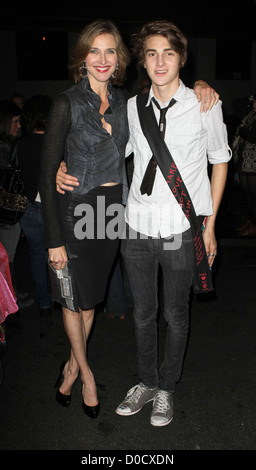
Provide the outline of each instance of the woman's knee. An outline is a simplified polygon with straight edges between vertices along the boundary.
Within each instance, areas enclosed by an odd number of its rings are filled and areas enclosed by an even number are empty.
[[[69,318],[80,319],[81,317],[81,313],[79,312],[74,311],[64,307],[62,307],[62,311],[63,315],[65,318]]]
[[[84,310],[80,310],[80,312],[79,312],[83,317],[86,321],[88,321],[92,319],[93,319],[94,315],[94,310],[95,312],[94,308],[92,309]]]

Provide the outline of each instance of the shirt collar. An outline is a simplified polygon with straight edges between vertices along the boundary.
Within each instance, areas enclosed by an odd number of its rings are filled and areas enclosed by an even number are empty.
[[[101,101],[99,95],[98,95],[92,90],[88,77],[85,77],[77,84],[81,86],[81,87],[86,96],[89,100],[91,104],[96,105],[96,107],[99,107]],[[110,101],[112,97],[113,86],[111,82],[109,80],[108,86],[109,95],[108,97]]]
[[[177,102],[182,102],[184,98],[184,93],[185,87],[184,83],[180,80],[179,81],[179,87],[174,96],[172,96],[168,102],[166,102],[164,107],[168,105],[170,100],[174,97]],[[148,107],[153,97],[158,101],[160,106],[162,107],[162,104],[157,99],[154,95],[153,90],[151,85],[148,98],[146,105]]]

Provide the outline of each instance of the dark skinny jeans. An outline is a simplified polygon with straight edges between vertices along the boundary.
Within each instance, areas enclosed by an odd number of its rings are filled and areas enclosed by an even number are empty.
[[[193,242],[191,230],[182,233],[168,239],[147,237],[140,238],[142,234],[137,234],[137,239],[126,238],[122,243],[122,253],[125,261],[134,303],[134,317],[139,373],[139,380],[148,387],[154,387],[174,393],[176,384],[180,378],[187,341],[189,325],[189,299],[193,273]],[[158,298],[158,278],[159,264],[162,269],[164,316],[167,323],[167,327],[163,361],[158,372],[158,351],[157,328]]]

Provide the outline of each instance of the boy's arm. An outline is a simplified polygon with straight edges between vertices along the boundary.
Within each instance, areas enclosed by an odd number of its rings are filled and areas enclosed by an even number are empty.
[[[213,214],[207,217],[206,225],[203,233],[203,237],[206,251],[208,257],[210,268],[214,261],[215,257],[217,253],[217,243],[215,235],[215,227],[216,219],[224,191],[227,177],[228,167],[228,163],[226,162],[224,163],[214,164],[212,168],[211,185],[211,193],[213,204]]]
[[[63,160],[60,164],[58,171],[56,175],[56,187],[57,191],[61,194],[65,194],[66,190],[70,191],[74,191],[74,186],[79,186],[79,183],[77,178],[67,174],[67,169],[66,165],[64,161]]]

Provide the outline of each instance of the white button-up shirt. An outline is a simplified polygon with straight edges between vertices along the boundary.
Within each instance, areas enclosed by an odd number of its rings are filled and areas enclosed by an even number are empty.
[[[177,102],[168,111],[166,115],[166,122],[165,141],[177,166],[194,206],[197,215],[209,215],[213,214],[210,183],[207,170],[208,161],[212,164],[227,162],[231,159],[231,151],[228,145],[226,126],[223,122],[221,101],[206,113],[200,113],[200,105],[193,91],[186,87],[181,80],[179,87],[174,97]],[[149,161],[152,156],[152,152],[140,126],[136,103],[136,97],[132,97],[128,102],[128,116],[130,135],[126,150],[126,156],[134,153],[134,172],[125,213],[126,222],[134,230],[148,236],[159,237],[168,237],[172,234],[184,232],[190,225],[186,217],[171,191],[158,166],[151,196],[141,195],[140,186]],[[160,112],[154,103],[153,106],[157,121],[159,121]],[[154,95],[151,87],[147,106]]]

